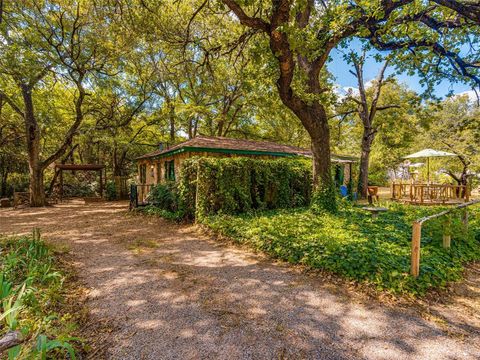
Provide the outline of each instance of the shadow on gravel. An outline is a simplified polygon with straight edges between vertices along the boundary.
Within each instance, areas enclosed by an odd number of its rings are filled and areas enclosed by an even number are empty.
[[[472,345],[451,339],[434,325],[412,314],[373,303],[361,303],[347,291],[293,271],[285,265],[277,264],[241,250],[216,243],[196,233],[192,227],[172,224],[160,219],[127,215],[124,203],[99,203],[86,206],[70,204],[39,210],[0,211],[0,233],[28,233],[33,226],[40,226],[46,238],[70,246],[80,270],[79,274],[91,289],[88,304],[94,319],[110,319],[117,329],[108,336],[113,345],[107,349],[108,357],[114,359],[370,359],[474,359],[479,350]]]

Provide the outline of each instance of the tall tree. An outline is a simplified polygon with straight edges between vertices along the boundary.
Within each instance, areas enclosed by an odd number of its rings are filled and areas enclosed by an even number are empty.
[[[437,71],[446,73],[451,65],[457,74],[466,79],[480,83],[478,76],[478,60],[472,53],[462,57],[458,50],[463,44],[468,45],[472,37],[479,39],[479,22],[466,11],[460,11],[454,6],[446,6],[443,1],[436,1],[433,5],[409,0],[387,0],[367,2],[361,1],[334,1],[328,2],[273,0],[269,3],[234,0],[222,0],[243,25],[269,37],[269,49],[278,62],[278,91],[283,103],[295,113],[311,137],[314,157],[314,181],[328,198],[326,202],[335,208],[333,194],[330,190],[332,183],[330,171],[330,135],[325,100],[329,88],[321,76],[331,51],[338,46],[355,37],[365,39],[374,47],[381,50],[395,51],[400,54],[398,60],[411,68],[420,68],[426,72]],[[411,55],[408,59],[403,55],[407,52]],[[465,34],[467,28],[470,35]]]
[[[9,105],[24,119],[30,176],[30,202],[32,206],[42,206],[46,204],[44,185],[44,170],[66,152],[84,117],[84,104],[87,94],[85,83],[94,72],[104,70],[107,56],[101,40],[102,29],[94,26],[93,17],[99,15],[95,10],[94,6],[81,2],[72,3],[64,1],[37,1],[24,0],[6,5],[3,13],[4,17],[1,27],[1,71],[3,75],[3,85],[12,84],[18,89],[8,94],[0,86],[0,91]],[[74,86],[73,118],[58,147],[47,156],[42,150],[42,133],[39,115],[36,111],[34,96],[48,81],[52,83],[66,81]]]
[[[363,132],[361,138],[361,153],[360,157],[358,187],[357,190],[360,197],[364,199],[367,197],[370,155],[375,137],[382,123],[376,119],[377,112],[394,108],[399,108],[401,104],[381,104],[380,100],[382,89],[385,84],[385,74],[388,64],[388,60],[384,61],[375,80],[371,84],[369,89],[371,94],[367,94],[367,89],[364,77],[364,63],[366,59],[366,54],[365,50],[361,56],[352,53],[350,57],[355,70],[350,72],[357,78],[358,90],[358,96],[353,96],[350,94],[346,97],[346,101],[353,101],[356,105],[355,109],[363,127]]]

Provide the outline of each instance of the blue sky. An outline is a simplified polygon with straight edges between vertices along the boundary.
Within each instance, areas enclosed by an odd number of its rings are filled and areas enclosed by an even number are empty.
[[[343,58],[343,54],[337,50],[333,50],[331,54],[332,61],[328,65],[329,70],[332,72],[336,79],[336,83],[342,88],[347,87],[352,87],[357,88],[356,78],[348,71],[353,68]],[[451,91],[456,94],[471,90],[470,86],[460,83],[453,84],[448,81],[444,81],[436,86],[436,96],[444,98],[443,97]],[[382,63],[377,63],[373,57],[369,56],[364,66],[364,79],[366,83],[376,77]],[[424,90],[419,83],[419,78],[416,76],[409,76],[406,74],[401,74],[396,76],[400,81],[407,84],[412,89],[419,93],[420,93]],[[354,41],[351,45],[351,49],[354,49],[360,51],[360,43]],[[387,68],[387,74],[392,74],[394,69],[390,68],[389,71]]]

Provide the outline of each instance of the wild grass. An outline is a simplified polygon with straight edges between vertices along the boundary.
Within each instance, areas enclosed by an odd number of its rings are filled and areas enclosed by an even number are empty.
[[[9,359],[32,359],[65,358],[75,359],[74,345],[79,343],[79,339],[71,337],[71,332],[76,327],[72,320],[72,316],[62,310],[64,300],[66,276],[57,264],[57,259],[53,249],[40,240],[39,231],[34,231],[34,235],[30,237],[0,237],[0,339],[8,333],[15,333],[21,343],[6,350],[4,355]]]

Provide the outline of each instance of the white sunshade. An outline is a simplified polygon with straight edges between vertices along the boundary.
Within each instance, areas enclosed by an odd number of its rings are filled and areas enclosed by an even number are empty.
[[[416,163],[413,163],[408,165],[408,167],[412,168],[416,168],[424,166],[424,163],[420,162]]]
[[[404,159],[415,158],[419,158],[438,157],[444,157],[457,156],[456,154],[443,151],[440,151],[432,149],[424,149],[420,151],[403,157]]]

